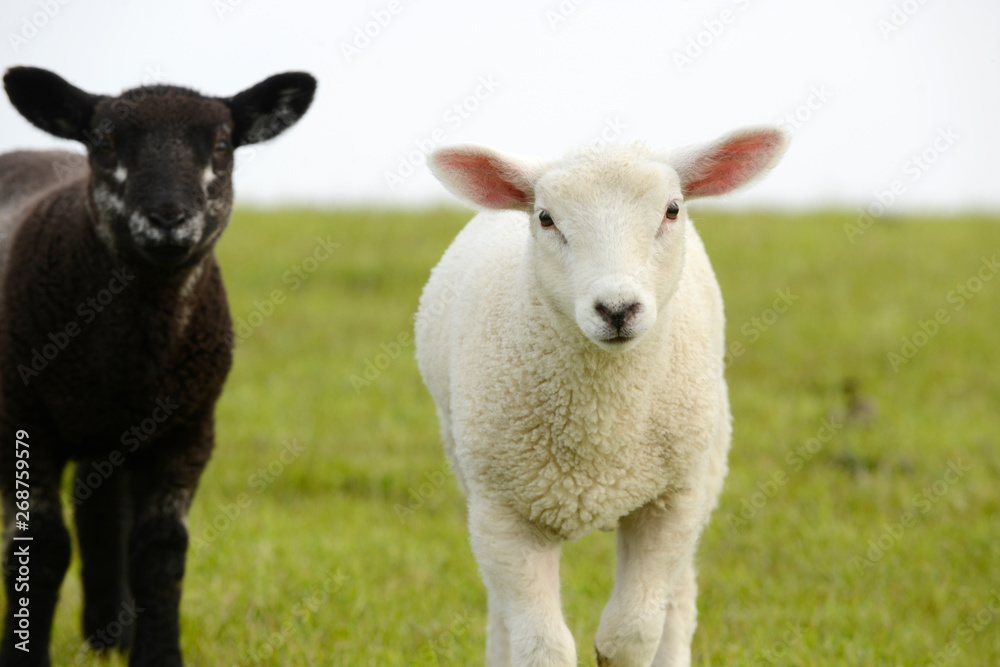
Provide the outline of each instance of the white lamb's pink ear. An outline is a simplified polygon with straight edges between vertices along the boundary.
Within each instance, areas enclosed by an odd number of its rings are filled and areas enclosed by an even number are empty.
[[[683,194],[687,199],[724,194],[733,190],[764,174],[777,164],[787,147],[788,137],[784,131],[776,127],[751,127],[735,131],[709,144],[678,149],[670,154],[667,160],[680,176]]]
[[[540,161],[506,155],[485,146],[467,144],[440,148],[434,151],[429,157],[428,164],[433,174],[454,194],[479,206],[492,209],[509,209],[533,211],[534,184],[541,173]]]

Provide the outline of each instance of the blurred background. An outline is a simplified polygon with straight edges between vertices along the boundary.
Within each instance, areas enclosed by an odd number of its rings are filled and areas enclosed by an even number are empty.
[[[378,0],[346,3],[300,0],[279,3],[256,0],[181,0],[167,4],[104,0],[5,0],[0,11],[0,66],[23,64],[51,68],[87,91],[115,93],[138,84],[165,82],[186,85],[210,94],[230,95],[282,69],[305,69],[316,75],[320,83],[315,105],[300,127],[274,144],[241,151],[237,181],[238,204],[371,204],[394,206],[449,200],[423,167],[424,154],[437,144],[473,140],[516,152],[555,157],[580,144],[601,140],[646,142],[660,148],[703,141],[748,123],[782,123],[794,132],[794,141],[777,177],[723,201],[803,207],[867,207],[900,180],[888,210],[949,211],[1000,207],[996,160],[1000,152],[1000,37],[1000,3],[984,0],[943,3],[912,0],[848,1],[818,4],[778,0],[596,2],[584,0],[511,0],[497,5],[434,0]],[[5,103],[0,106],[0,150],[54,145],[59,141],[31,128]]]

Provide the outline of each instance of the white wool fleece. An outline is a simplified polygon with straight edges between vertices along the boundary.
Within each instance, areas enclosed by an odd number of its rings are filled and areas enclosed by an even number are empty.
[[[462,231],[433,272],[421,299],[416,332],[420,369],[447,422],[447,450],[467,492],[499,498],[536,525],[562,539],[574,540],[596,529],[613,529],[622,516],[669,491],[689,487],[688,474],[709,451],[718,452],[717,487],[725,473],[729,417],[722,361],[724,352],[722,297],[703,246],[692,225],[686,221],[685,271],[661,324],[625,354],[609,354],[582,335],[575,325],[550,311],[531,277],[530,265],[522,260],[529,235],[527,215],[515,212],[481,213]]]

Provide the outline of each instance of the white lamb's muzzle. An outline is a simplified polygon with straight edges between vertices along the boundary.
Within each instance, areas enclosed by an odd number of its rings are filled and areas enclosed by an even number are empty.
[[[643,289],[633,277],[616,275],[598,280],[587,295],[578,299],[575,308],[576,321],[584,335],[604,350],[619,351],[630,349],[655,324],[657,312],[655,299]]]

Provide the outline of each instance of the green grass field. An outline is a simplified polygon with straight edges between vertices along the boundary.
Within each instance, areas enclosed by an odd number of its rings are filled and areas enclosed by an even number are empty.
[[[998,665],[1000,658],[1000,278],[990,261],[1000,255],[1000,220],[980,215],[949,219],[884,219],[850,242],[843,226],[856,223],[852,214],[738,214],[694,211],[726,297],[731,362],[728,371],[735,426],[729,476],[721,504],[699,546],[699,623],[693,649],[696,665]],[[429,270],[470,215],[462,211],[387,212],[247,211],[238,211],[219,248],[234,318],[246,322],[218,414],[217,448],[194,503],[183,605],[183,646],[189,665],[482,665],[486,595],[468,545],[464,502],[445,464],[434,409],[413,361],[412,316]],[[596,534],[564,547],[563,604],[583,665],[594,665],[592,642],[614,571],[613,535]],[[53,664],[125,665],[81,654],[79,561],[74,559],[55,622]]]

